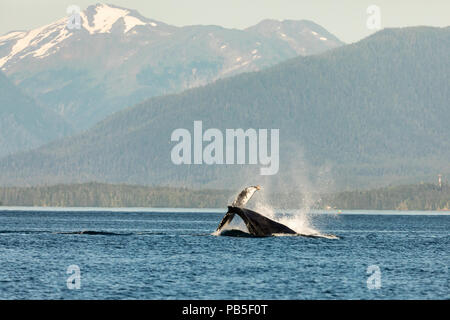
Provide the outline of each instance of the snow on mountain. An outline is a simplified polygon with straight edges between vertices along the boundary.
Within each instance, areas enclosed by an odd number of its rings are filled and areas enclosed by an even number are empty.
[[[142,21],[136,17],[130,15],[130,11],[125,9],[104,4],[100,4],[95,7],[95,13],[91,22],[84,11],[80,13],[82,21],[83,28],[87,30],[90,34],[101,33],[107,33],[111,32],[112,27],[119,19],[123,19],[125,26],[124,33],[126,33],[137,25],[146,25],[147,23]],[[92,21],[93,26],[89,25]],[[152,25],[156,25],[153,22]]]
[[[253,27],[244,30],[228,29],[216,26],[196,26],[176,27],[141,16],[137,11],[106,4],[99,4],[88,7],[80,13],[79,29],[68,27],[69,15],[47,25],[28,31],[14,31],[0,37],[0,69],[16,84],[37,101],[63,116],[77,130],[83,130],[114,112],[153,96],[177,92],[212,82],[218,79],[244,72],[256,71],[299,55],[315,54],[342,45],[340,41],[321,27],[309,21],[287,21],[265,20]]]
[[[342,42],[323,28],[311,21],[305,20],[296,21],[292,20],[279,21],[275,20],[267,19],[254,26],[247,28],[246,31],[253,33],[262,35],[268,38],[277,38],[287,43],[300,55],[308,55],[318,53],[324,50],[324,46],[329,48],[333,48],[342,44]]]
[[[1,67],[10,60],[15,57],[22,58],[31,54],[37,57],[41,57],[51,48],[59,42],[70,36],[70,35],[65,27],[66,23],[66,19],[64,18],[45,26],[26,32],[16,32],[8,34],[0,38],[0,45],[8,41],[13,41],[15,42],[11,49],[10,53],[0,59],[0,67]]]
[[[119,8],[111,7],[103,4],[96,7],[96,13],[93,19],[93,27],[89,27],[87,16],[82,12],[83,26],[90,34],[97,33],[105,33],[110,31],[113,25],[117,20],[126,16],[130,12]]]
[[[147,23],[143,22],[137,18],[132,16],[127,16],[123,17],[125,25],[125,28],[124,33],[126,33],[133,28],[138,25],[147,25],[145,24]],[[152,26],[156,26],[156,24],[152,22]]]
[[[68,18],[64,17],[52,23],[32,30],[27,32],[20,31],[16,32],[12,32],[0,37],[0,46],[9,41],[14,41],[15,43],[12,47],[9,54],[0,58],[0,68],[13,58],[17,58],[21,59],[29,55],[38,58],[43,58],[58,50],[58,44],[72,36],[75,33],[67,27]],[[87,10],[94,10],[95,12],[92,18],[89,18],[85,12],[80,12],[81,25],[83,29],[92,35],[102,33],[110,33],[114,25],[119,22],[123,24],[123,33],[127,33],[136,26],[142,26],[149,25],[153,27],[158,26],[153,21],[145,22],[134,16],[128,10],[104,4],[100,4]]]
[[[8,40],[19,38],[24,34],[27,32],[21,31],[12,31],[3,36],[0,36],[0,44],[1,44]]]

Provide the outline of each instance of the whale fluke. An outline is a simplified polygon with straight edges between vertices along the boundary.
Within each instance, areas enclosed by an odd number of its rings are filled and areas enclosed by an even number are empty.
[[[259,186],[250,186],[241,191],[230,207],[229,205],[227,212],[221,221],[216,231],[219,232],[227,225],[231,222],[236,214],[242,218],[250,234],[254,236],[268,236],[279,233],[282,234],[296,234],[296,232],[284,225],[268,218],[254,211],[242,207],[248,202],[255,192],[262,188]]]
[[[228,211],[222,219],[216,231],[222,235],[244,237],[244,236],[255,237],[265,237],[280,234],[296,235],[301,236],[319,238],[338,239],[339,237],[332,235],[325,235],[317,233],[313,234],[300,234],[285,225],[268,218],[257,212],[242,207],[246,204],[256,191],[261,189],[260,186],[250,186],[241,191],[231,206],[228,206]],[[248,230],[248,233],[238,230],[224,230],[225,227],[232,221],[236,214],[243,220]]]
[[[233,206],[229,206],[227,213],[219,225],[217,231],[219,231],[233,219],[236,214],[241,217],[245,224],[248,230],[251,235],[261,237],[270,236],[274,234],[297,234],[295,231],[284,225],[268,218],[254,211],[247,209]]]
[[[236,207],[241,207],[245,206],[247,202],[248,202],[255,192],[261,189],[262,188],[258,185],[259,186],[251,186],[246,188],[242,190],[233,202],[231,206]]]

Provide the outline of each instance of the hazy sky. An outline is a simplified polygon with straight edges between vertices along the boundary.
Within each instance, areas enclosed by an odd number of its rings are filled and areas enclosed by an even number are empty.
[[[371,5],[379,6],[381,13],[381,27],[398,27],[419,25],[446,26],[450,25],[450,0],[313,0],[157,0],[131,0],[123,1],[110,0],[104,2],[128,8],[137,10],[144,16],[170,24],[180,26],[198,24],[212,24],[241,29],[255,24],[264,19],[307,19],[316,22],[345,42],[354,42],[374,32],[366,27],[366,22],[369,16],[366,10]],[[52,22],[57,19],[66,16],[66,8],[70,5],[77,5],[83,10],[89,5],[97,3],[97,1],[79,0],[0,0],[0,35],[13,30],[28,30]]]

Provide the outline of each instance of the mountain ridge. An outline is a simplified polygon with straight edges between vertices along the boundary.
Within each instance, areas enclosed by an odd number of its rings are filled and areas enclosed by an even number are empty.
[[[450,148],[449,117],[448,107],[449,93],[447,86],[450,64],[445,58],[450,47],[450,34],[448,28],[411,27],[381,31],[362,41],[314,56],[298,57],[261,71],[242,74],[177,94],[153,98],[113,115],[85,133],[15,157],[4,158],[0,162],[0,184],[21,184],[99,181],[103,182],[217,187],[223,185],[239,187],[253,181],[264,185],[305,183],[315,179],[315,183],[330,183],[341,189],[352,187],[371,187],[393,183],[406,183],[434,178],[436,174],[450,172],[447,160]],[[205,128],[280,128],[280,173],[274,177],[261,177],[256,166],[175,166],[170,160],[170,134],[177,128],[192,128],[193,120],[202,120]]]
[[[54,22],[29,31],[10,33],[0,37],[0,68],[29,95],[61,115],[78,131],[82,131],[111,114],[153,96],[179,92],[189,88],[209,83],[221,78],[248,71],[259,70],[300,54],[305,55],[319,53],[344,44],[335,37],[322,41],[317,37],[324,29],[318,25],[299,22],[291,31],[298,33],[296,37],[283,34],[283,21],[270,37],[264,36],[257,32],[212,26],[195,26],[177,27],[140,15],[138,11],[111,5],[99,4],[90,7],[80,13],[80,29],[67,29],[67,18],[62,18]]]

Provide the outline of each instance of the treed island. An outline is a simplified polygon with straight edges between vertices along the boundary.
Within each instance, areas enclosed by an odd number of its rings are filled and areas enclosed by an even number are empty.
[[[235,194],[236,190],[205,189],[200,190],[185,188],[140,186],[123,184],[84,183],[67,185],[63,184],[49,186],[17,187],[0,187],[0,205],[5,206],[73,207],[161,207],[186,208],[225,208]],[[439,184],[429,183],[421,183],[412,185],[390,186],[367,190],[359,190],[319,194],[314,194],[308,198],[316,199],[312,205],[301,202],[304,196],[299,193],[285,193],[273,194],[270,199],[264,199],[277,208],[296,208],[308,205],[313,209],[362,210],[450,210],[450,185],[446,183]]]

